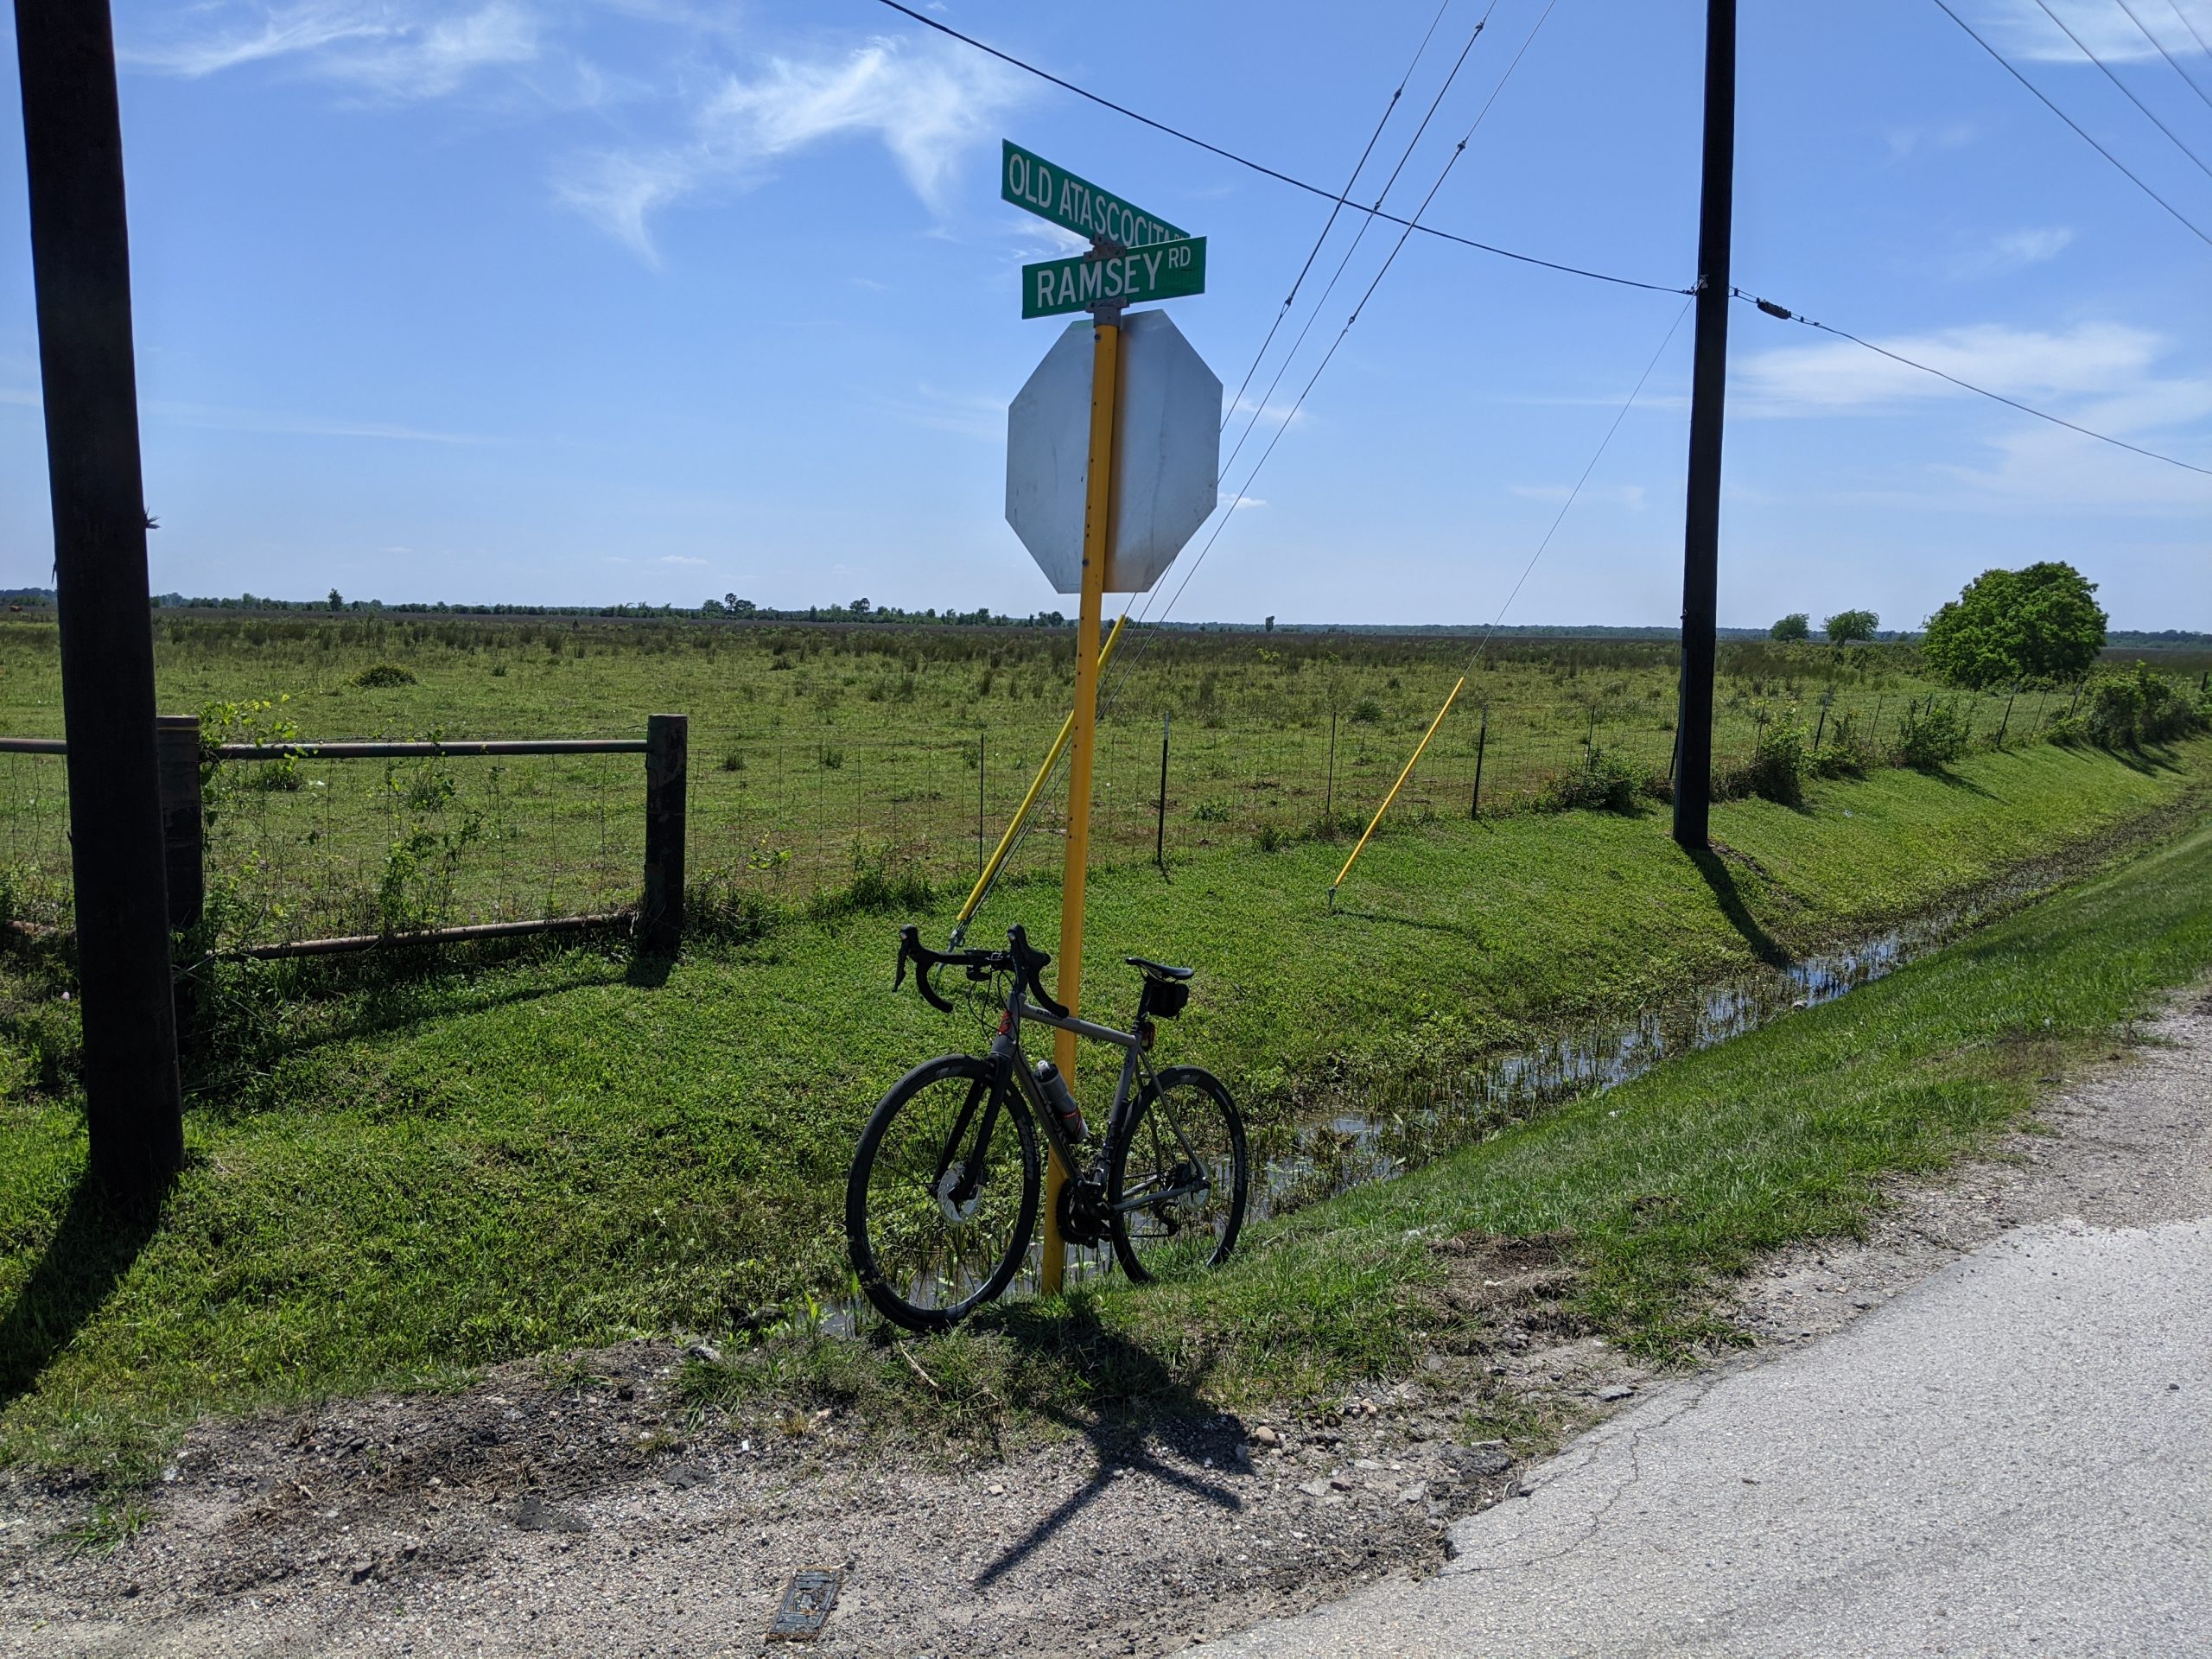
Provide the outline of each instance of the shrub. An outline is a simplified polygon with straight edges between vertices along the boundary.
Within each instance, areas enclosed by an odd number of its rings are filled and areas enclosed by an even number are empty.
[[[1359,700],[1351,711],[1350,717],[1352,722],[1368,724],[1380,722],[1383,711],[1379,702],[1376,698],[1369,697]]]
[[[1201,823],[1225,823],[1230,816],[1230,805],[1225,800],[1216,798],[1198,802],[1192,807],[1190,816],[1192,821]]]
[[[1968,737],[1967,721],[1953,704],[1936,705],[1932,703],[1916,714],[1908,714],[1901,725],[1897,753],[1903,765],[1923,770],[1939,770],[1961,757],[1967,751]]]
[[[1791,807],[1802,805],[1802,783],[1810,770],[1808,734],[1794,718],[1781,718],[1761,726],[1751,760],[1742,769],[1737,779],[1741,791]]]
[[[1875,762],[1875,757],[1858,727],[1855,714],[1847,714],[1836,721],[1821,749],[1808,758],[1808,770],[1810,776],[1823,779],[1862,777]]]
[[[829,920],[852,914],[912,912],[925,909],[933,900],[934,891],[920,865],[888,847],[872,849],[855,848],[853,856],[854,875],[845,887],[817,893],[808,905],[809,915],[817,920]]]
[[[352,677],[351,683],[362,689],[387,689],[416,684],[417,677],[411,671],[403,666],[388,663],[378,663],[360,671]]]
[[[2129,747],[2171,741],[2204,727],[2205,719],[2170,681],[2155,674],[2139,661],[2131,672],[2097,679],[2091,686],[2088,709],[2082,724],[2088,740],[2107,748]]]
[[[1595,810],[1629,815],[1638,811],[1641,798],[1649,791],[1650,778],[1628,760],[1603,749],[1593,748],[1584,768],[1553,778],[1538,795],[1538,805],[1546,810]]]

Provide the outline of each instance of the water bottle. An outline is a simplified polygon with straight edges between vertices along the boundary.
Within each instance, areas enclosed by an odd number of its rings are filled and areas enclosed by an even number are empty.
[[[1033,1076],[1040,1091],[1053,1110],[1064,1135],[1071,1144],[1080,1142],[1086,1137],[1087,1127],[1081,1109],[1055,1065],[1049,1060],[1036,1064]]]

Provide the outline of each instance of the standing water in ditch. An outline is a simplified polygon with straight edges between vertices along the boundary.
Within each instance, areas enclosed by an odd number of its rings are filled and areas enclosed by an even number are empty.
[[[1358,1185],[1394,1177],[1556,1104],[1633,1079],[1663,1060],[1716,1045],[1789,1013],[1834,1000],[1936,950],[2032,893],[2032,883],[1996,888],[1976,903],[1907,922],[1866,938],[1732,981],[1662,1001],[1630,1021],[1592,1024],[1535,1046],[1394,1078],[1374,1088],[1364,1111],[1335,1108],[1249,1129],[1254,1167],[1246,1224],[1305,1206]],[[1065,1277],[1071,1284],[1105,1274],[1113,1266],[1112,1250],[1069,1246]],[[824,1325],[832,1334],[850,1334],[869,1313],[863,1300],[830,1309]],[[1039,1246],[1033,1241],[1027,1262],[1008,1288],[1008,1295],[1033,1294],[1039,1287]]]

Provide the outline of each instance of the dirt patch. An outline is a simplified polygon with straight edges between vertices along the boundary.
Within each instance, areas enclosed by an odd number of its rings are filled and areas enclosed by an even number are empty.
[[[853,1655],[1151,1654],[1306,1608],[1378,1576],[1427,1573],[1443,1560],[1447,1523],[1520,1491],[1525,1457],[1610,1411],[1646,1380],[1604,1340],[1577,1332],[1562,1312],[1575,1288],[1567,1239],[1467,1235],[1433,1244],[1465,1351],[1430,1353],[1415,1376],[1357,1398],[1265,1421],[1208,1413],[1134,1432],[1071,1418],[1058,1439],[991,1459],[959,1442],[886,1441],[837,1413],[745,1415],[688,1409],[676,1388],[684,1351],[656,1343],[582,1356],[559,1369],[505,1367],[463,1394],[351,1401],[283,1418],[202,1426],[146,1497],[144,1525],[107,1521],[121,1542],[73,1556],[46,1540],[98,1519],[92,1495],[12,1472],[0,1484],[0,1650],[43,1654],[635,1655],[745,1649],[760,1638],[794,1570],[842,1568],[845,1586],[817,1652]],[[2138,1059],[2054,1100],[2038,1125],[1942,1183],[1897,1186],[1864,1241],[1787,1251],[1740,1287],[1731,1311],[1768,1353],[1816,1338],[2012,1225],[2067,1216],[2111,1225],[2212,1213],[2212,995],[2197,994],[2141,1031]]]

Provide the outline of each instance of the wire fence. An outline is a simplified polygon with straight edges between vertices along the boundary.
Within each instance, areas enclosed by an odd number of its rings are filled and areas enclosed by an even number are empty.
[[[226,760],[204,773],[205,877],[208,912],[221,944],[254,944],[608,912],[637,906],[645,843],[645,779],[634,753]],[[935,887],[962,888],[974,878],[1027,791],[1044,746],[1033,729],[859,738],[827,728],[814,734],[785,730],[692,758],[684,794],[689,878],[801,906],[863,880],[918,875]],[[1426,722],[1386,721],[1366,702],[1274,729],[1250,729],[1121,705],[1099,725],[1091,847],[1100,866],[1180,857],[1211,848],[1356,833],[1388,791]],[[1393,820],[1414,823],[1524,811],[1603,762],[1633,769],[1648,792],[1662,793],[1672,770],[1671,701],[1646,695],[1499,704],[1462,697],[1393,807]],[[0,752],[0,899],[10,919],[56,927],[71,922],[67,765],[59,753]],[[1728,700],[1716,715],[1716,771],[1748,763],[1768,722],[1789,717],[1823,747],[1845,737],[1878,754],[1921,699],[1842,691],[1786,709],[1745,697]],[[2063,690],[1951,699],[1978,742],[2030,738],[2070,709],[2072,693]],[[1058,868],[1065,830],[1063,788],[1056,779],[1009,867],[1011,876]]]

